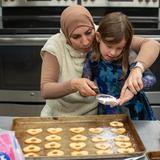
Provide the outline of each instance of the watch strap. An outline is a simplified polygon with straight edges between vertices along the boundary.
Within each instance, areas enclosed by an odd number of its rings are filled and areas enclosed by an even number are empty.
[[[137,61],[132,63],[131,62],[130,69],[130,70],[134,68],[138,68],[137,67],[141,69],[142,73],[145,71],[145,68],[142,62]]]

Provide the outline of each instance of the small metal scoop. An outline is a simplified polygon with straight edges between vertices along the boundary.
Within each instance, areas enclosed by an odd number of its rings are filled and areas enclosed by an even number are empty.
[[[96,98],[98,101],[100,103],[104,105],[107,105],[114,106],[117,100],[114,96],[109,95],[105,94],[98,94],[96,97]]]
[[[99,88],[98,87],[93,89],[97,94],[96,98],[98,101],[98,102],[104,105],[111,105],[109,106],[113,107],[117,101],[117,99],[113,96],[106,94],[100,94]]]

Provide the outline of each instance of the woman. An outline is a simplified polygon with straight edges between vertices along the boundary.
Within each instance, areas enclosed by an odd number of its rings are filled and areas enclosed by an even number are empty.
[[[95,27],[92,16],[87,9],[82,6],[78,5],[74,5],[67,8],[62,12],[61,19],[61,32],[52,36],[48,40],[44,46],[41,51],[41,55],[43,60],[42,64],[41,87],[42,95],[46,100],[46,104],[41,113],[41,116],[59,116],[78,115],[93,114],[97,114],[97,102],[95,99],[96,94],[94,90],[97,86],[93,82],[85,78],[81,78],[82,74],[83,66],[86,56],[86,53],[91,50],[92,44],[94,37],[95,31]],[[148,40],[143,38],[138,37],[134,37],[132,43],[131,48],[139,52],[139,57],[138,55],[137,60],[143,62],[148,62],[143,66],[146,68],[150,66],[154,62],[157,57],[159,53],[159,45],[156,41],[152,40]],[[135,67],[131,73],[132,76],[129,77],[131,81],[130,83],[126,83],[125,87],[128,86],[132,89],[132,84],[135,86],[136,90],[141,89],[142,79],[141,81],[142,71],[139,69],[142,67]],[[125,88],[121,97],[122,102],[126,100],[123,96],[127,98]]]

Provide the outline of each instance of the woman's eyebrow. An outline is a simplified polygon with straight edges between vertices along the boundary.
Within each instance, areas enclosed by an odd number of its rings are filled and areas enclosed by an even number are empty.
[[[78,33],[73,33],[71,36],[71,37],[76,36],[82,35]],[[87,29],[84,33],[86,33],[93,30],[91,29],[93,28],[91,28]]]

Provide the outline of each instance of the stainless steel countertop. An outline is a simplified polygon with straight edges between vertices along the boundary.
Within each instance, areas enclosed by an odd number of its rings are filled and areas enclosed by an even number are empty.
[[[153,151],[160,150],[160,121],[134,121],[135,127],[139,135],[145,146],[147,152],[148,151]],[[4,129],[11,130],[12,122],[12,120],[16,117],[10,117],[0,116],[0,128]],[[39,160],[43,160],[42,158]],[[147,160],[147,158],[144,159]]]

